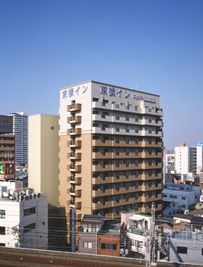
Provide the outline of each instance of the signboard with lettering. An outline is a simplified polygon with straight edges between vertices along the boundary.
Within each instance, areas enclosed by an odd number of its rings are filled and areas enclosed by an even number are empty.
[[[14,178],[15,174],[15,164],[13,163],[5,163],[5,174],[6,178]]]
[[[68,98],[69,98],[85,94],[86,93],[88,89],[88,85],[82,85],[80,86],[68,88],[62,91],[62,97],[63,99]]]
[[[156,103],[156,99],[153,96],[149,95],[140,95],[135,91],[134,93],[133,90],[130,90],[117,88],[110,86],[105,85],[101,85],[100,88],[100,94],[104,96],[116,97],[116,96],[120,98],[122,97],[126,99],[130,99],[131,98],[135,100],[142,100],[151,103]]]
[[[0,179],[11,179],[15,178],[15,166],[14,162],[2,162],[4,163],[0,163]]]
[[[5,173],[5,164],[4,163],[0,163],[0,175],[3,175],[4,177]]]

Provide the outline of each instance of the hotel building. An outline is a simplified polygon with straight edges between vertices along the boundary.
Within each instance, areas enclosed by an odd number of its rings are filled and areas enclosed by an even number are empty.
[[[121,211],[133,210],[150,214],[153,201],[157,212],[161,212],[162,186],[162,159],[163,153],[162,110],[159,102],[161,98],[157,95],[93,81],[88,81],[83,83],[64,88],[60,91],[59,150],[59,178],[60,182],[59,189],[59,201],[61,206],[65,208],[67,219],[68,236],[71,232],[73,239],[78,230],[83,214],[102,215],[111,220],[120,218]]]

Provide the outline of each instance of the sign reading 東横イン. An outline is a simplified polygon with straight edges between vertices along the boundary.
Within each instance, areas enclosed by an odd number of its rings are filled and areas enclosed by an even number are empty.
[[[132,90],[118,88],[113,86],[105,85],[100,85],[99,90],[99,94],[105,96],[122,98],[126,99],[130,99],[130,98],[137,101],[143,101],[156,104],[156,98],[151,95],[143,94],[142,93],[131,89]],[[67,88],[62,91],[62,99],[69,98],[85,94],[88,90],[89,89],[88,85],[82,85],[80,86]]]

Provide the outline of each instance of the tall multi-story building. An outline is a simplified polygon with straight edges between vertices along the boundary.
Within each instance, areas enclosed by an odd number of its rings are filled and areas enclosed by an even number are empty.
[[[15,138],[13,134],[13,129],[12,127],[13,121],[12,117],[6,116],[4,115],[0,115],[0,179],[10,179],[14,178],[15,174],[14,166],[15,156]]]
[[[182,174],[192,173],[196,173],[196,147],[190,147],[185,144],[181,144],[179,147],[175,147],[175,169],[177,173]]]
[[[59,185],[58,175],[59,171],[58,166],[58,157],[59,153],[58,144],[59,143],[58,136],[59,128],[58,124],[59,116],[51,115],[38,114],[36,115],[29,116],[29,146],[28,169],[28,173],[29,177],[28,182],[29,187],[33,188],[37,192],[46,193],[48,197],[48,203],[55,207],[59,205],[58,199],[59,197],[58,189]]]
[[[197,144],[196,148],[197,158],[197,166],[196,171],[198,174],[203,172],[203,141],[201,141]]]
[[[159,102],[161,98],[157,95],[94,81],[89,81],[83,83],[68,87],[63,88],[60,92],[60,118],[59,122],[60,128],[59,135],[59,167],[60,171],[59,176],[60,184],[59,189],[60,195],[59,197],[60,205],[65,208],[67,217],[68,234],[72,233],[72,240],[80,224],[82,216],[85,214],[102,215],[111,220],[120,218],[120,212],[132,209],[140,212],[147,213],[151,213],[151,203],[154,202],[158,213],[162,208],[161,200],[162,196],[162,158],[163,154],[162,150],[163,146],[162,117],[163,113]]]
[[[15,160],[16,164],[23,165],[27,164],[28,162],[28,117],[24,112],[20,112],[18,113],[12,113],[11,115],[13,118],[13,132],[15,136]]]

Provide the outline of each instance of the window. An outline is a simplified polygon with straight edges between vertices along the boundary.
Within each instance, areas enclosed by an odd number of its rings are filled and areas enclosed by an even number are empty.
[[[5,243],[0,243],[0,247],[5,247]]]
[[[183,195],[182,200],[186,200],[186,196],[185,198]]]
[[[35,214],[35,207],[30,208],[26,209],[24,211],[24,216],[29,216],[27,215]]]
[[[202,256],[203,254],[203,247],[202,249]]]
[[[93,245],[92,242],[83,242],[83,248],[92,249]]]
[[[177,253],[182,254],[187,254],[187,247],[181,247],[177,246]]]
[[[5,227],[1,227],[0,225],[0,235],[5,235]]]
[[[33,223],[31,224],[30,224],[24,227],[24,233],[28,232],[34,229],[35,229],[36,225],[37,224]]]
[[[177,199],[177,196],[175,195],[169,195],[170,198]]]
[[[0,210],[0,218],[5,219],[5,210]]]
[[[102,243],[101,245],[101,249],[115,250],[117,249],[117,245],[115,244]]]

